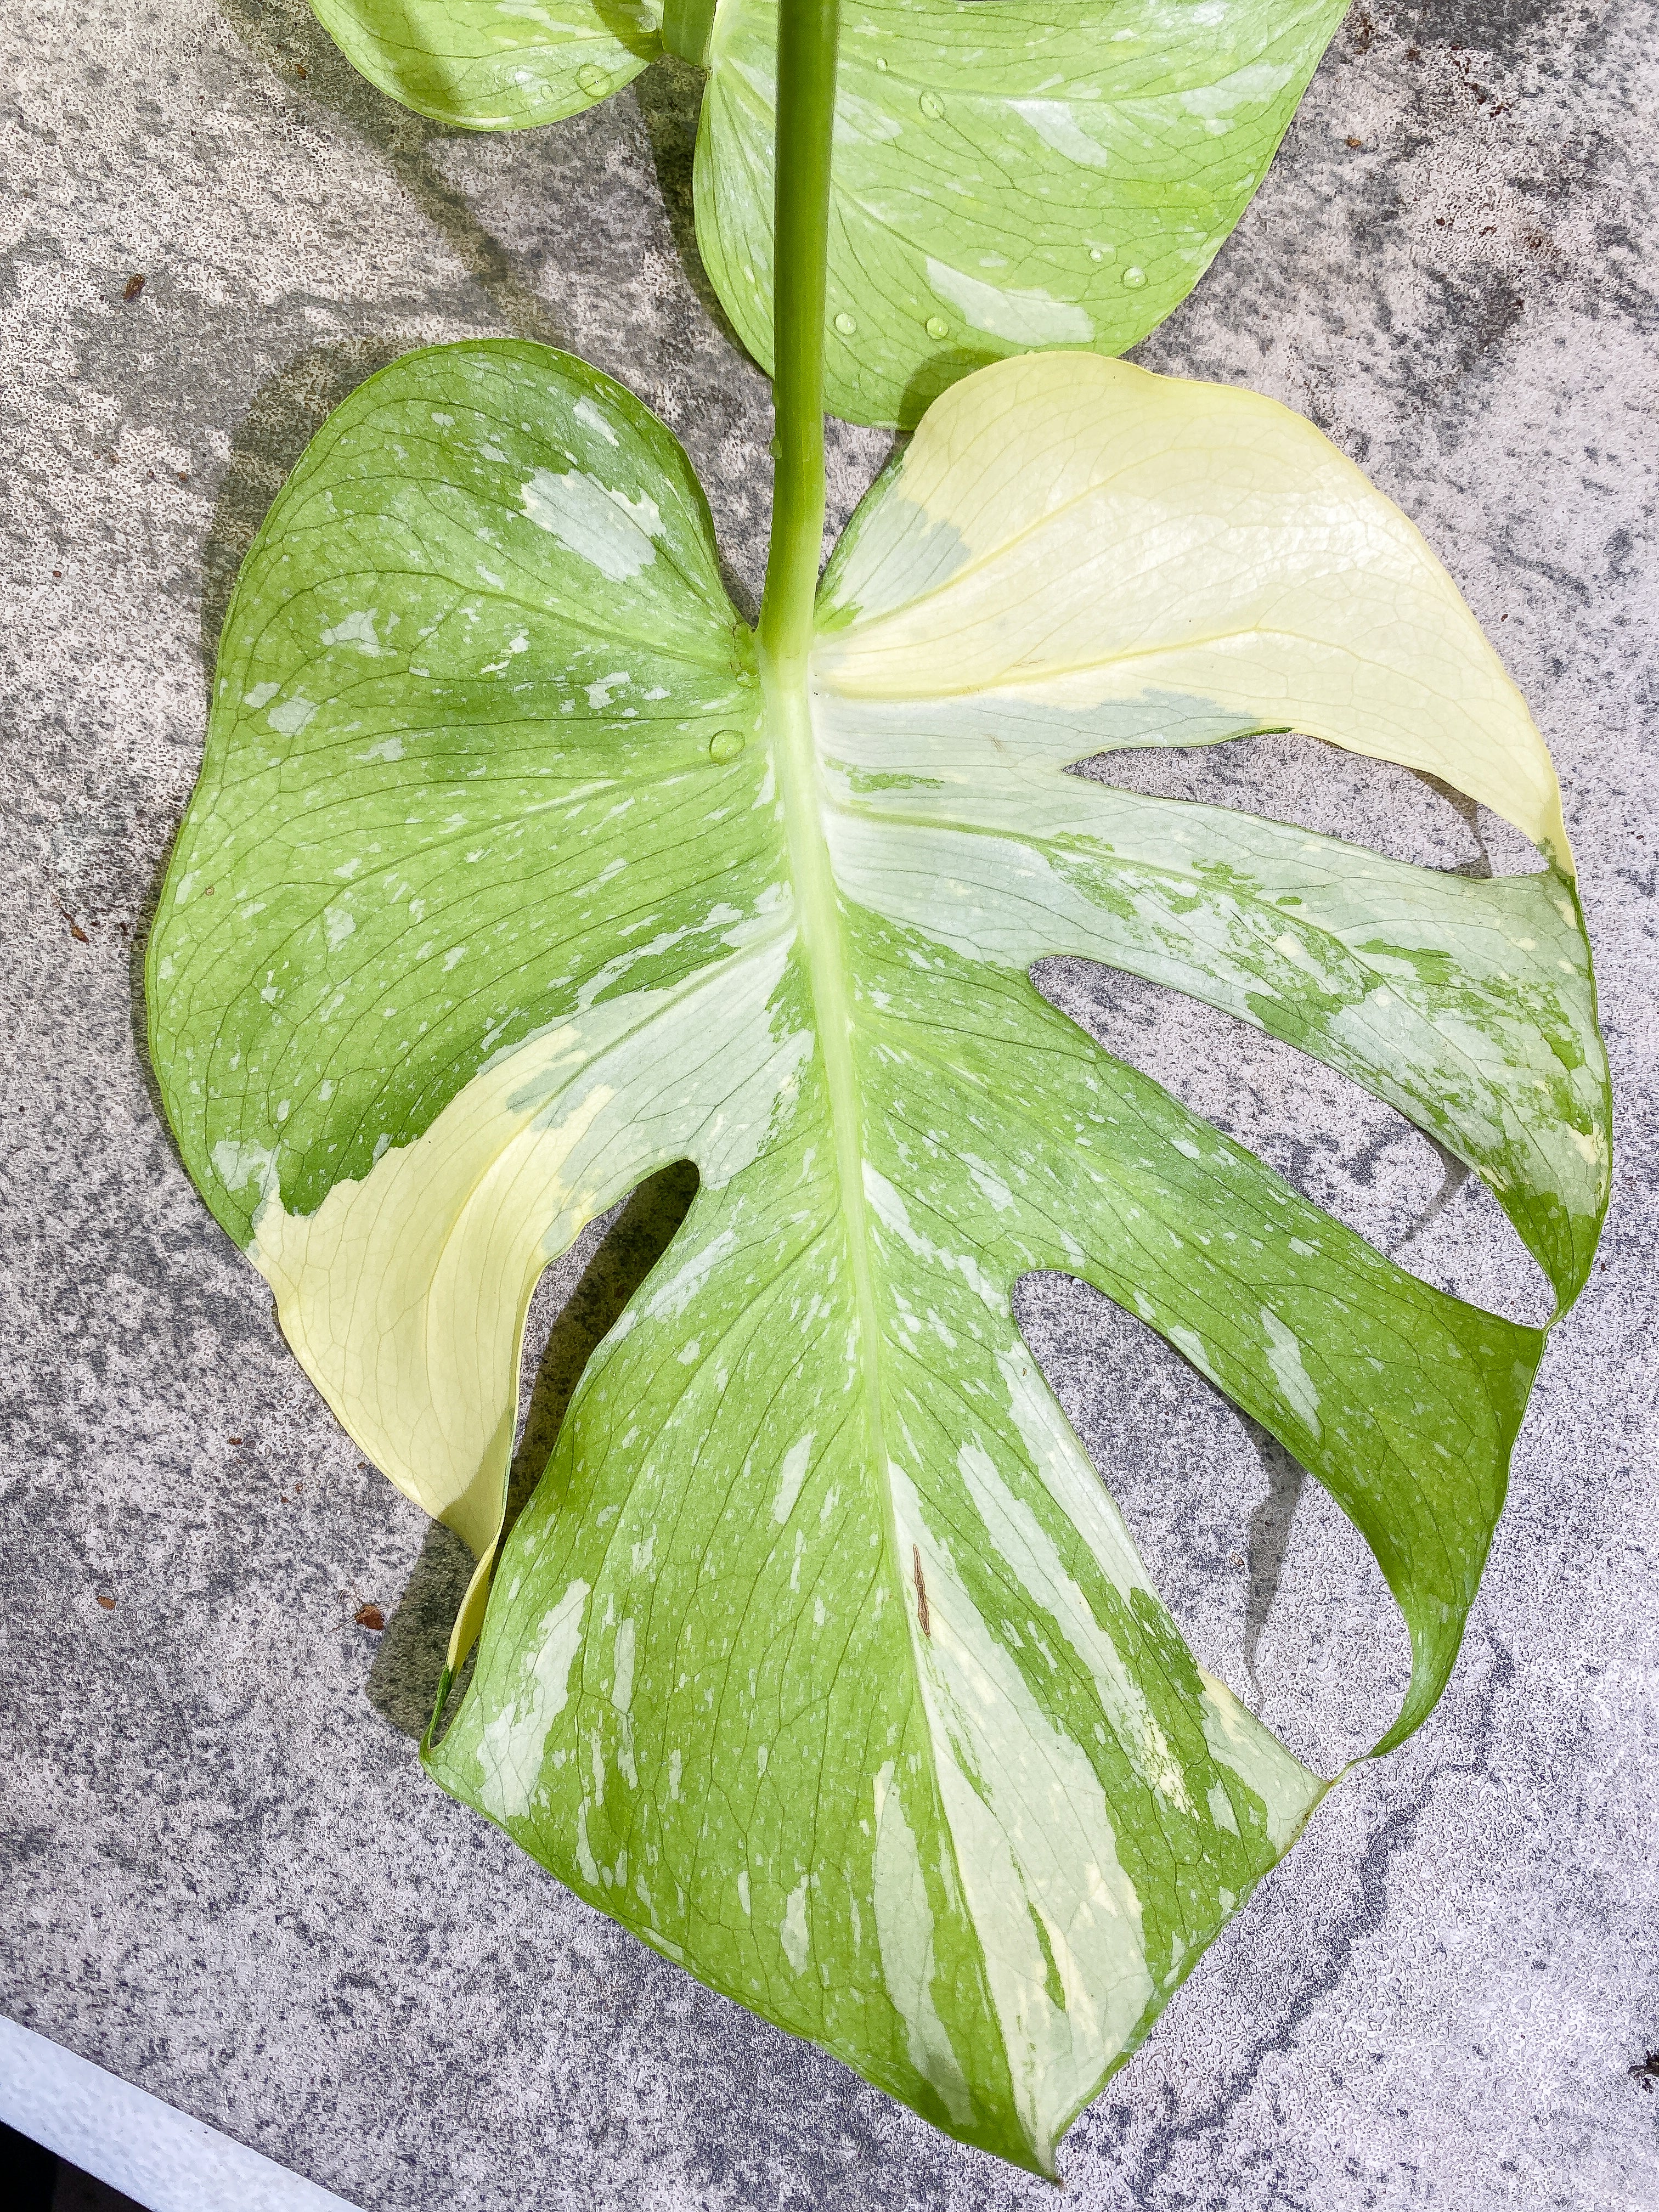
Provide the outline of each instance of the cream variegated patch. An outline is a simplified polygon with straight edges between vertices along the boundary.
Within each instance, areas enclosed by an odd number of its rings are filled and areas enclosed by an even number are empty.
[[[823,689],[848,702],[1003,699],[1019,720],[1045,705],[1103,724],[1111,706],[1133,708],[1155,693],[1184,694],[1241,728],[1289,728],[1438,776],[1511,821],[1567,873],[1572,868],[1553,768],[1524,702],[1442,565],[1413,526],[1302,416],[1254,392],[1176,382],[1086,354],[1048,354],[1002,364],[956,386],[930,410],[869,522],[849,536],[826,611],[853,620],[822,640],[814,663]],[[913,550],[936,580],[919,596],[911,583]],[[956,548],[949,573],[940,577],[935,546]]]
[[[362,1181],[338,1182],[313,1215],[292,1216],[272,1194],[258,1211],[250,1255],[271,1285],[287,1340],[350,1435],[403,1491],[485,1554],[500,1524],[517,1403],[519,1347],[535,1281],[584,1225],[658,1168],[689,1155],[718,1182],[752,1158],[803,1046],[775,1033],[769,1002],[783,969],[788,940],[778,937],[700,976],[683,992],[643,991],[605,1002],[501,1054],[463,1088],[415,1144],[387,1151]]]

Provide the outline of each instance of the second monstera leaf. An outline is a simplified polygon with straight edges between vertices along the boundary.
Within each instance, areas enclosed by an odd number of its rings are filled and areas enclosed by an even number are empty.
[[[957,377],[997,357],[1058,345],[1119,353],[1148,334],[1186,295],[1240,219],[1346,7],[1340,0],[845,0],[831,206],[827,404],[853,422],[909,425]],[[612,5],[596,0],[313,0],[318,15],[356,67],[393,96],[438,119],[478,130],[522,127],[571,115],[629,82],[666,44],[710,68],[695,173],[698,240],[710,276],[746,346],[771,368],[776,0]]]
[[[537,1275],[590,1218],[659,1165],[690,1157],[702,1183],[684,1226],[592,1364],[495,1575],[474,1680],[431,1768],[574,1889],[708,1983],[829,2049],[953,2134],[1037,2170],[1327,1787],[1194,1662],[1014,1325],[1012,1291],[1028,1269],[1066,1270],[1138,1313],[1314,1471],[1371,1546],[1409,1627],[1414,1664],[1397,1742],[1444,1684],[1486,1552],[1542,1337],[1408,1275],[1047,1005],[1025,974],[1041,956],[1079,952],[1139,971],[1266,1026],[1401,1108],[1484,1177],[1566,1301],[1587,1270],[1607,1188],[1606,1075],[1554,775],[1519,696],[1419,537],[1309,425],[1268,402],[1073,354],[1000,364],[955,386],[858,513],[824,585],[811,682],[763,705],[750,637],[722,593],[710,518],[683,454],[640,404],[591,368],[525,344],[488,342],[411,356],[363,386],[318,435],[250,555],[226,629],[206,762],[158,912],[149,966],[154,1054],[185,1158],[217,1214],[270,1279],[289,1340],[360,1445],[487,1558],[500,1525],[524,1318]],[[1113,790],[1062,771],[1102,747],[1199,743],[1285,726],[1436,774],[1508,817],[1547,856],[1540,873],[1486,882],[1423,871],[1261,818]]]

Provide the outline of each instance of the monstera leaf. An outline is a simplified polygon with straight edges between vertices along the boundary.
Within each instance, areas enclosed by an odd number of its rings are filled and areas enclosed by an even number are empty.
[[[1085,346],[1114,355],[1146,336],[1186,295],[1240,219],[1346,7],[1340,0],[850,0],[843,6],[830,233],[828,404],[855,422],[909,424],[953,380],[990,360],[1036,348]],[[776,0],[708,0],[676,9],[597,0],[313,0],[318,15],[356,66],[392,96],[437,119],[481,130],[517,127],[563,118],[629,82],[664,46],[709,66],[695,175],[698,238],[708,273],[746,346],[771,368]]]
[[[997,364],[954,386],[860,509],[824,583],[810,684],[762,692],[750,636],[722,594],[710,517],[681,451],[635,399],[590,368],[526,344],[485,342],[414,355],[368,383],[326,424],[268,518],[228,619],[204,769],[167,884],[149,955],[154,1052],[183,1153],[211,1206],[271,1283],[288,1340],[359,1444],[488,1560],[500,1525],[525,1312],[538,1274],[590,1218],[659,1166],[689,1157],[702,1180],[685,1224],[593,1362],[495,1571],[474,1677],[431,1769],[583,1896],[718,1989],[824,2046],[958,2137],[1050,2173],[1058,2141],[1328,1787],[1194,1663],[1015,1327],[1010,1294],[1027,1269],[1066,1270],[1137,1313],[1317,1475],[1370,1544],[1410,1630],[1413,1671],[1396,1743],[1444,1684],[1492,1534],[1543,1334],[1471,1307],[1406,1273],[1051,1008],[1026,976],[1040,956],[1084,953],[1158,979],[1267,1028],[1401,1108],[1485,1179],[1565,1302],[1584,1279],[1607,1188],[1607,1095],[1588,957],[1552,768],[1517,693],[1419,535],[1312,428],[1268,401],[1071,354]],[[1536,841],[1541,872],[1495,881],[1444,876],[1252,816],[1117,791],[1062,771],[1101,748],[1202,743],[1285,726],[1448,779]]]

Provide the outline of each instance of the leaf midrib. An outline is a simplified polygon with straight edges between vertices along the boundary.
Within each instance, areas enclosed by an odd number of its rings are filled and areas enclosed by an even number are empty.
[[[844,923],[829,842],[828,822],[836,805],[823,775],[813,722],[809,663],[780,664],[763,653],[761,661],[765,721],[778,774],[798,935],[807,961],[815,1034],[823,1058],[835,1159],[853,1277],[873,1508],[880,1528],[886,1571],[899,1603],[932,1779],[937,1790],[936,1718],[924,1682],[916,1619],[900,1553],[882,1410],[882,1338],[874,1287],[868,1201],[864,1186],[863,1099],[852,1042],[854,1014]],[[941,1802],[938,1814],[953,1863],[957,1858],[957,1837]],[[1008,2054],[1007,2028],[994,2000],[990,2010]],[[976,1915],[968,1914],[984,1963]]]
[[[863,1175],[861,1092],[852,1049],[852,1012],[844,934],[824,821],[826,803],[812,725],[806,662],[774,663],[763,657],[763,684],[766,716],[779,781],[797,929],[806,957],[815,1031],[823,1060],[836,1174],[848,1232],[870,1449],[878,1480],[884,1483],[887,1462],[881,1413],[878,1318],[872,1274],[867,1206]],[[891,1510],[883,1509],[888,1553],[892,1555]]]

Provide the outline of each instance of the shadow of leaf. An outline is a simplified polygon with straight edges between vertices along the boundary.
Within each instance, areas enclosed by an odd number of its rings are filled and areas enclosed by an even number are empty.
[[[1262,1465],[1268,1484],[1267,1494],[1252,1512],[1249,1524],[1246,1550],[1249,1581],[1243,1651],[1245,1666],[1258,1707],[1264,1698],[1257,1663],[1267,1620],[1278,1594],[1289,1546],[1291,1528],[1305,1479],[1304,1471],[1283,1446],[1255,1420],[1242,1413],[1238,1416]]]
[[[286,0],[218,0],[222,16],[249,52],[289,88],[305,70],[304,96],[339,115],[359,132],[469,274],[483,289],[510,334],[565,350],[569,340],[558,319],[519,269],[508,251],[476,217],[464,193],[446,178],[436,157],[443,144],[476,135],[430,120],[401,106],[360,76],[307,9]]]
[[[703,264],[696,234],[694,182],[696,144],[706,74],[674,57],[665,56],[635,80],[631,90],[649,137],[653,164],[677,256],[706,314],[738,352],[747,351],[726,314]]]

